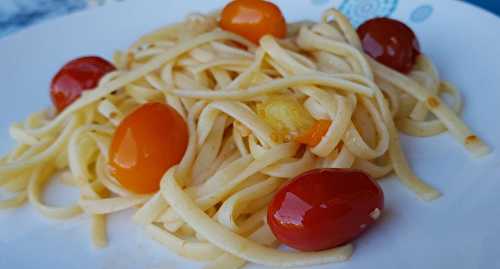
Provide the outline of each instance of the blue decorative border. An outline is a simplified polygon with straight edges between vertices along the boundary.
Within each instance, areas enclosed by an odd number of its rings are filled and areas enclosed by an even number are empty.
[[[422,22],[428,19],[432,14],[434,10],[431,4],[426,4],[418,7],[411,13],[410,18],[411,21],[417,23]]]
[[[25,27],[45,19],[66,14],[86,8],[88,4],[87,0],[0,0],[0,37],[19,30]]]
[[[388,17],[393,14],[396,9],[398,5],[398,0],[344,0],[340,6],[340,11],[348,17],[349,17],[353,25],[357,26],[369,19],[376,17]]]
[[[109,1],[125,1],[123,0],[0,0],[0,38],[28,26],[43,20],[77,11],[93,6],[102,5]],[[368,19],[379,16],[392,16],[398,5],[398,0],[344,0],[340,6],[340,10],[350,18],[355,26],[357,26]],[[419,7],[412,12],[409,19],[411,22],[418,23],[425,21],[433,14],[433,5],[427,4]],[[467,0],[465,1],[480,6],[500,15],[500,1],[486,0]],[[311,5],[320,6],[330,4],[333,0],[310,0]]]
[[[320,5],[324,5],[328,3],[329,3],[330,0],[311,0],[311,4],[314,5],[318,6]]]
[[[113,1],[119,2],[124,0],[0,0],[0,38],[14,32],[43,20],[71,13],[91,7],[105,4],[106,2]]]

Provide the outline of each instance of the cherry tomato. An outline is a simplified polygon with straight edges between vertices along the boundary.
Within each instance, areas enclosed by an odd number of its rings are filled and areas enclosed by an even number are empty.
[[[282,38],[286,37],[287,27],[285,19],[280,9],[273,3],[261,0],[235,0],[226,5],[221,14],[220,27],[225,30],[235,33],[242,36],[255,43],[258,43],[261,37],[268,34],[278,38]]]
[[[332,248],[346,243],[354,239],[374,223],[382,211],[384,202],[383,193],[378,184],[362,171],[349,169],[315,169],[298,176],[276,194],[268,209],[268,224],[279,241],[293,248],[304,251],[318,251]]]
[[[162,177],[167,170],[174,165],[180,162],[186,149],[188,142],[188,129],[186,124],[182,117],[171,107],[167,105],[159,103],[147,103],[137,109],[126,117],[117,128],[113,138],[109,152],[109,166],[112,174],[119,182],[125,188],[135,193],[142,194],[152,193],[159,190],[159,185]]]
[[[414,32],[408,26],[401,22],[390,18],[375,18],[365,22],[359,27],[357,31],[362,43],[363,48],[366,53],[379,62],[402,73],[406,73],[410,72],[414,65],[418,56],[420,55],[420,47],[419,42]]]
[[[318,120],[313,127],[297,137],[295,140],[299,143],[307,145],[311,147],[313,147],[320,143],[323,137],[327,132],[330,127],[332,121],[328,120]]]
[[[82,91],[93,89],[97,86],[100,79],[106,74],[115,70],[115,67],[108,61],[102,58],[94,56],[88,56],[75,59],[64,65],[53,78],[51,84],[51,95],[52,101],[59,112],[63,111],[68,106],[81,96]]]

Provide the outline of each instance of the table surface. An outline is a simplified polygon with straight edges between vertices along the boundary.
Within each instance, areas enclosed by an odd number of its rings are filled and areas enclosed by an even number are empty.
[[[0,38],[11,34],[36,23],[55,17],[67,14],[81,10],[100,6],[112,1],[116,2],[125,1],[127,0],[35,0],[0,0]],[[500,1],[496,0],[466,0],[466,1],[484,8],[496,14],[500,15]],[[429,3],[431,3],[438,0],[429,0]],[[319,1],[314,0],[310,0],[314,3]]]

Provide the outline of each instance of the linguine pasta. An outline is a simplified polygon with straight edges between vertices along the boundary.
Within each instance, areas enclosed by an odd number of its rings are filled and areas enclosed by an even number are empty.
[[[10,133],[18,145],[0,161],[0,186],[14,194],[13,198],[0,202],[0,208],[20,207],[27,201],[48,218],[65,219],[84,214],[91,216],[92,241],[99,247],[106,246],[106,217],[114,212],[137,207],[133,219],[148,235],[179,255],[190,259],[208,262],[205,268],[239,268],[248,261],[271,266],[299,266],[348,260],[352,252],[352,245],[319,252],[284,252],[276,249],[278,242],[266,224],[266,209],[274,194],[289,179],[312,168],[359,168],[375,178],[382,178],[394,171],[403,185],[425,201],[440,197],[440,192],[414,174],[401,150],[399,132],[414,136],[433,136],[447,131],[474,156],[488,153],[488,147],[472,133],[459,116],[462,106],[460,94],[454,86],[440,79],[436,69],[428,58],[420,56],[414,69],[409,75],[403,75],[374,61],[363,53],[356,31],[345,17],[335,9],[327,10],[319,23],[301,22],[289,24],[287,37],[280,40],[267,35],[256,45],[239,36],[217,28],[217,14],[188,16],[184,22],[168,26],[142,37],[125,52],[116,52],[114,60],[117,70],[105,76],[94,91],[85,91],[81,98],[56,116],[49,110],[32,114],[25,122],[10,127]],[[114,130],[123,118],[142,104],[154,101],[168,103],[187,121],[189,132],[188,147],[181,162],[167,171],[162,180],[160,191],[152,195],[136,195],[123,188],[107,169],[108,152]],[[55,207],[44,204],[43,189],[57,173],[64,182],[80,190],[79,202],[65,207]],[[326,133],[316,146],[306,147],[297,143],[294,138],[301,127],[320,120],[332,121]],[[450,107],[440,98],[446,93],[453,99]]]

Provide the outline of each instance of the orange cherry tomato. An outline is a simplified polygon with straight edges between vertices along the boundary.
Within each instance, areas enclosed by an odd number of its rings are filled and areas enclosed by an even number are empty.
[[[313,147],[320,143],[321,140],[328,130],[330,128],[331,122],[330,120],[318,120],[314,126],[302,134],[298,136],[295,140],[299,143],[307,145],[311,147]]]
[[[143,194],[151,193],[159,190],[159,185],[162,177],[167,170],[174,165],[180,162],[186,150],[188,142],[188,128],[183,118],[170,106],[160,103],[147,103],[140,107],[125,118],[117,128],[113,138],[109,152],[109,167],[113,176],[117,179],[122,186],[134,193]]]
[[[100,57],[94,56],[88,56],[75,59],[64,65],[53,78],[51,84],[51,97],[53,103],[59,112],[63,111],[68,106],[81,96],[82,91],[93,89],[97,86],[100,79],[106,74],[115,70],[115,67],[108,61]]]
[[[287,27],[285,19],[280,9],[273,3],[261,0],[235,0],[225,6],[221,14],[220,27],[225,30],[235,33],[242,36],[255,43],[258,43],[261,37],[265,35],[272,35],[278,38],[282,38],[286,37]]]
[[[372,178],[363,172],[351,169],[314,169],[298,176],[276,194],[268,208],[268,213],[267,217],[269,226],[276,237],[279,241],[293,248],[304,251],[318,251],[333,248],[346,243],[356,238],[372,225],[379,218],[384,206],[384,197],[382,189]]]

